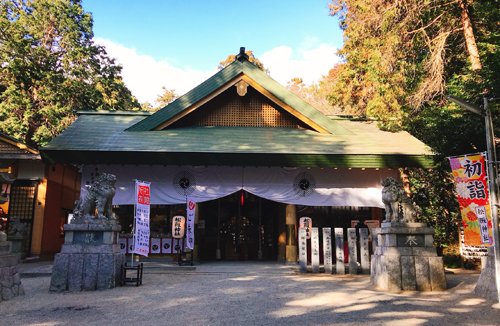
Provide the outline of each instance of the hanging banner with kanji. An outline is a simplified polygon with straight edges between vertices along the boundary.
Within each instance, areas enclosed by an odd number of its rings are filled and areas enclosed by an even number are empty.
[[[187,197],[187,218],[186,229],[187,227],[186,234],[187,248],[191,249],[192,251],[194,248],[194,229],[195,211],[196,203],[193,197]]]
[[[147,257],[149,252],[150,240],[150,183],[136,180],[136,196],[135,201],[136,209],[134,235],[134,245],[133,252]]]
[[[461,212],[464,231],[464,245],[470,246],[491,245],[493,240],[492,235],[491,213],[490,209],[486,175],[484,153],[450,158],[449,159],[452,170],[459,202]]]

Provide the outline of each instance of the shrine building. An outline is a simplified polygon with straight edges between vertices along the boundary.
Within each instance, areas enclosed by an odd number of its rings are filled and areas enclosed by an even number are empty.
[[[235,61],[198,86],[157,112],[127,111],[79,111],[77,120],[61,134],[39,151],[46,163],[82,165],[81,194],[102,173],[111,173],[117,176],[114,212],[122,227],[123,251],[127,251],[133,220],[135,179],[151,182],[151,244],[150,257],[169,257],[172,253],[172,216],[186,215],[186,197],[196,199],[195,240],[194,258],[201,260],[264,260],[297,261],[296,233],[299,217],[310,217],[314,227],[352,227],[358,221],[363,221],[371,227],[381,224],[384,206],[381,200],[381,181],[387,177],[399,178],[399,168],[412,167],[432,168],[432,153],[427,146],[406,132],[393,133],[379,130],[374,121],[326,116],[288,90],[250,62],[242,47]]]

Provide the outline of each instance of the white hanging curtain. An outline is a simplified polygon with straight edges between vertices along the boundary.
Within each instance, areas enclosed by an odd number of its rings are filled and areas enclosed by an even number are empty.
[[[81,196],[84,196],[87,190],[86,185],[90,185],[102,173],[111,173],[117,175],[116,194],[113,200],[114,205],[134,204],[134,179],[151,182],[151,204],[173,204],[186,203],[186,196],[194,197],[198,203],[223,197],[242,189],[262,198],[282,203],[315,206],[335,206],[384,207],[381,198],[381,181],[387,177],[397,178],[398,170],[377,169],[317,168],[243,167],[214,167],[171,166],[93,165],[82,167],[82,187]]]

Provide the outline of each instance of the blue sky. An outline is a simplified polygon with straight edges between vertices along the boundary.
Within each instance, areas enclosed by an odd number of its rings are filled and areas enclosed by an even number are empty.
[[[336,49],[342,46],[342,33],[338,26],[337,19],[328,15],[328,1],[323,0],[253,1],[189,1],[87,0],[83,0],[83,9],[93,14],[95,40],[106,47],[110,56],[115,57],[123,66],[124,81],[141,103],[147,101],[153,103],[162,86],[176,90],[181,95],[216,73],[217,64],[231,54],[236,54],[242,45],[253,52],[271,72],[271,77],[284,84],[293,77],[301,77],[309,84],[315,81],[328,71],[338,59],[335,55]]]

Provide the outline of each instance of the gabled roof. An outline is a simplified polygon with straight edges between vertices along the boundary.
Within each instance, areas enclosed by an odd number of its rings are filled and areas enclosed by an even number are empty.
[[[200,107],[215,97],[242,80],[254,88],[273,102],[303,122],[317,132],[341,135],[351,134],[351,132],[330,119],[270,77],[264,72],[247,60],[247,57],[240,54],[239,58],[210,78],[186,94],[149,117],[129,127],[126,131],[140,131],[161,130],[182,118]]]
[[[43,160],[50,163],[94,164],[202,165],[251,166],[358,167],[363,168],[433,167],[432,153],[427,146],[406,132],[392,133],[379,130],[374,122],[332,119],[324,115],[271,78],[249,61],[243,50],[233,63],[172,103],[155,113],[117,111],[113,112],[88,111],[80,113],[78,119],[60,135],[40,150]],[[247,95],[261,93],[273,105],[291,115],[307,128],[252,126],[203,125],[189,124],[192,112],[201,108],[200,113],[207,109],[206,102],[218,106],[216,99],[224,98],[223,93],[233,87],[244,83],[253,88]]]
[[[42,159],[50,163],[97,164],[152,164],[175,165],[276,166],[349,167],[379,168],[386,167],[433,167],[432,153],[427,146],[406,132],[391,133],[379,130],[374,121],[351,121],[347,119],[335,119],[334,122],[351,133],[343,135],[335,135],[300,129],[283,128],[229,127],[190,127],[165,130],[128,132],[126,129],[150,117],[139,112],[135,115],[119,111],[104,113],[80,114],[77,120],[61,134],[41,149]]]

